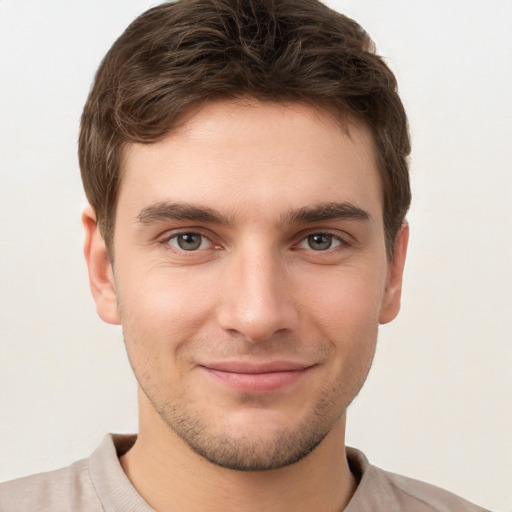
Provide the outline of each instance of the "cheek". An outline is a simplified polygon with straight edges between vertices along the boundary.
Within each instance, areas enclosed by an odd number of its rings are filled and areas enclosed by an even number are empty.
[[[385,285],[385,273],[377,265],[358,268],[342,268],[328,272],[322,275],[317,274],[308,276],[304,273],[300,276],[300,282],[297,287],[303,290],[302,294],[301,307],[307,315],[308,311],[318,324],[333,334],[341,335],[345,333],[346,337],[351,339],[358,338],[357,333],[363,334],[368,328],[373,332],[377,326]]]
[[[374,356],[378,330],[378,320],[385,282],[385,272],[376,271],[378,265],[367,271],[361,269],[348,271],[338,270],[322,280],[316,280],[317,286],[309,286],[307,304],[304,308],[304,327],[309,330],[307,338],[315,337],[328,341],[332,354],[330,370],[332,379],[345,389],[341,395],[351,394],[355,395],[367,376]]]
[[[118,292],[121,316],[125,334],[130,333],[132,338],[136,335],[137,343],[152,343],[155,347],[161,344],[168,346],[190,338],[196,332],[199,325],[210,315],[214,307],[212,293],[214,280],[208,280],[205,273],[193,273],[178,269],[152,268],[141,273],[125,271],[123,275],[133,276],[130,280],[119,283]]]
[[[140,386],[148,393],[156,399],[166,390],[177,389],[177,383],[188,366],[179,357],[188,341],[197,336],[198,312],[201,308],[198,297],[205,297],[200,294],[193,293],[190,286],[178,286],[175,279],[166,278],[164,272],[158,279],[150,274],[130,284],[126,283],[118,288],[118,294],[120,298],[120,312],[126,349],[129,360]]]

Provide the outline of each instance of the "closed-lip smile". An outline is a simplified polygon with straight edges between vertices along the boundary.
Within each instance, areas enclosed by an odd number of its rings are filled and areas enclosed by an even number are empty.
[[[257,363],[242,361],[221,361],[200,365],[201,369],[202,368],[217,381],[237,391],[244,393],[268,393],[280,390],[293,384],[306,375],[315,365],[288,361],[273,361]]]

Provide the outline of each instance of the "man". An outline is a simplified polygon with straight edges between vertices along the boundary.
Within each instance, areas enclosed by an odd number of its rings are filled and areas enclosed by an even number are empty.
[[[405,217],[410,200],[407,160],[410,148],[405,113],[397,94],[394,76],[374,51],[372,41],[356,23],[312,0],[276,1],[187,0],[153,8],[137,19],[116,42],[102,63],[83,113],[79,147],[80,167],[90,207],[82,214],[86,234],[85,253],[98,314],[105,322],[122,325],[128,355],[139,385],[139,432],[137,436],[108,436],[91,457],[64,469],[3,484],[0,496],[1,510],[152,510],[335,511],[384,510],[483,510],[448,492],[371,466],[360,451],[344,448],[346,409],[363,385],[374,355],[378,324],[392,321],[398,313],[408,234]]]

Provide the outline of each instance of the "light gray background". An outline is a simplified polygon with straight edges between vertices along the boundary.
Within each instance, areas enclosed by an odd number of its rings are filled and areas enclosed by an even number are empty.
[[[357,19],[376,40],[379,50],[396,72],[410,118],[414,149],[412,158],[413,206],[409,216],[412,231],[402,313],[392,325],[382,328],[374,367],[364,390],[349,411],[348,443],[363,449],[376,465],[438,484],[494,510],[511,510],[512,426],[511,407],[512,197],[512,4],[511,0],[333,1],[328,4]],[[96,67],[109,46],[135,16],[158,2],[136,0],[0,0],[0,462],[0,481],[57,467],[88,455],[107,431],[131,432],[136,430],[135,384],[124,353],[120,329],[101,323],[89,294],[79,217],[84,204],[76,156],[77,123]]]

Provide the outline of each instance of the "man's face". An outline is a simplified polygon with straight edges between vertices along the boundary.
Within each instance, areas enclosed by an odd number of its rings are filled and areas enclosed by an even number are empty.
[[[270,469],[290,464],[308,454],[344,417],[345,409],[360,389],[368,373],[374,352],[379,321],[387,322],[397,314],[403,257],[389,264],[386,258],[380,182],[369,131],[359,124],[350,124],[348,132],[326,113],[304,106],[218,101],[206,105],[178,130],[159,143],[128,146],[117,208],[112,289],[118,301],[113,314],[97,299],[99,313],[108,321],[122,323],[128,354],[147,407],[198,454],[219,465],[239,469]]]

